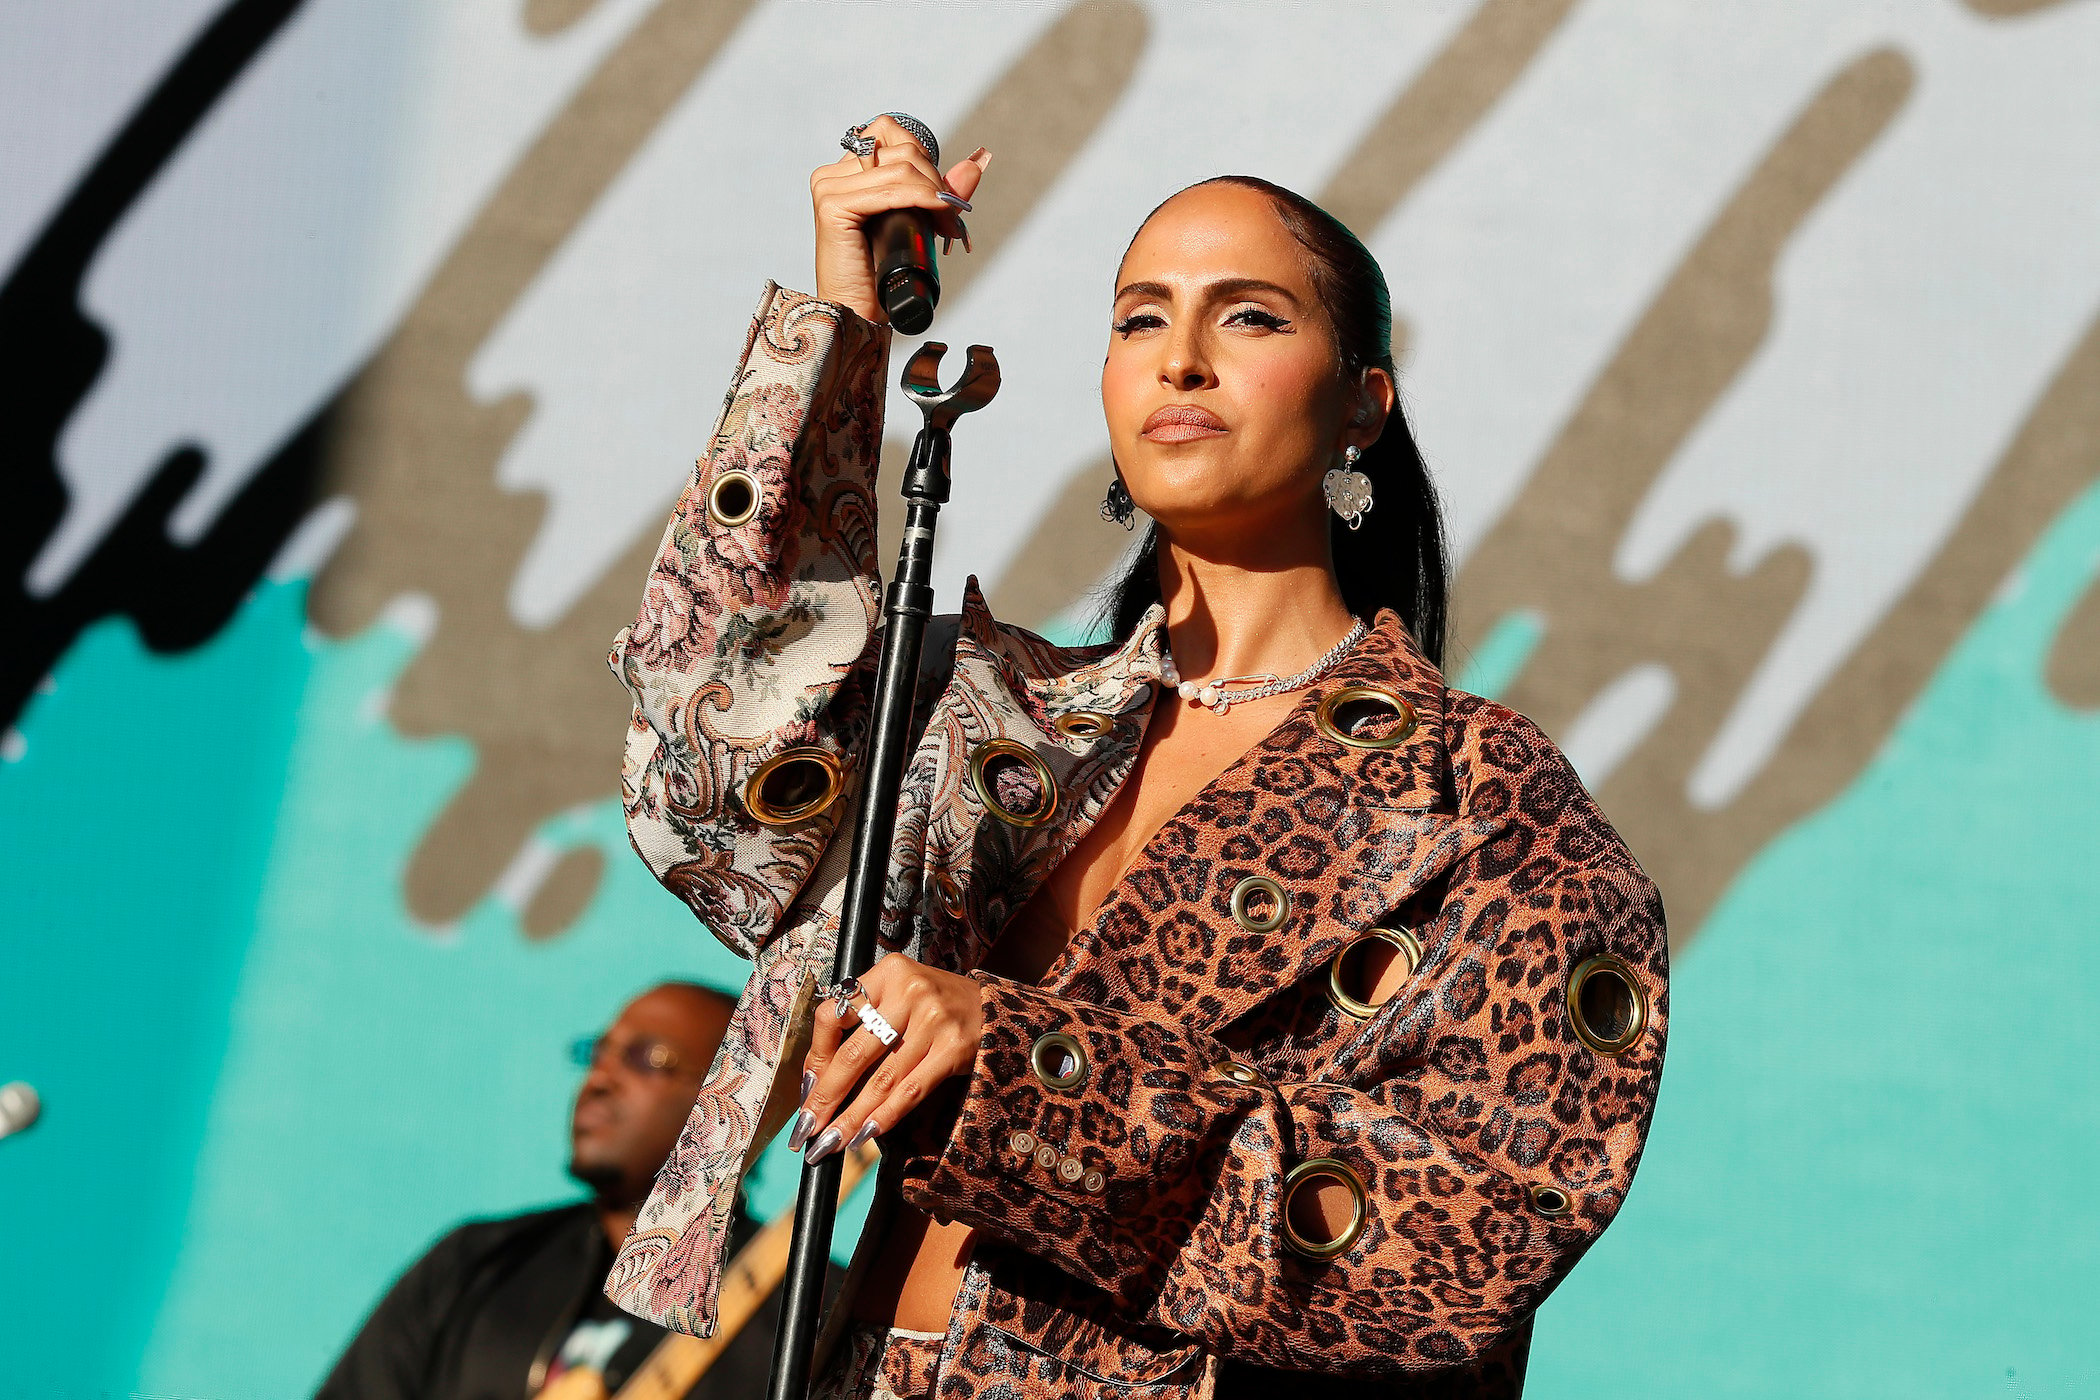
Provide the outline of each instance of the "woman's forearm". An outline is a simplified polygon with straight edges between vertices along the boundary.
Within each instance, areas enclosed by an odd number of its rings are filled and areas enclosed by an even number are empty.
[[[719,421],[671,516],[634,623],[616,637],[608,662],[633,697],[621,785],[630,836],[650,868],[731,948],[748,957],[772,934],[834,832],[845,805],[837,800],[857,760],[878,595],[873,487],[879,455],[889,332],[838,306],[767,284]]]

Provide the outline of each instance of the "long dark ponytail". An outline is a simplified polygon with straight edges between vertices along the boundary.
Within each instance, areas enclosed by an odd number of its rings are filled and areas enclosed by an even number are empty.
[[[1382,607],[1396,610],[1425,657],[1441,669],[1447,637],[1448,567],[1440,501],[1398,399],[1379,437],[1355,463],[1373,481],[1375,505],[1355,531],[1334,517],[1330,524],[1334,568],[1345,604],[1368,623]],[[1227,183],[1266,194],[1285,226],[1311,256],[1310,279],[1333,324],[1343,371],[1354,376],[1373,366],[1394,375],[1389,290],[1376,260],[1344,224],[1303,196],[1259,177],[1225,174],[1197,184]],[[1150,523],[1129,568],[1110,588],[1102,615],[1115,638],[1126,638],[1152,604],[1160,601],[1157,528]]]

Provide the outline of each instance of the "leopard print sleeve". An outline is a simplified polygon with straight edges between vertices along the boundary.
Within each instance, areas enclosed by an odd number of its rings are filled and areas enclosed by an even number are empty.
[[[1660,894],[1637,865],[1612,863],[1571,870],[1518,898],[1501,882],[1456,878],[1443,907],[1451,934],[1326,1078],[1269,1078],[1223,1041],[1181,1023],[1062,997],[978,971],[985,1028],[968,1086],[945,1142],[901,1165],[904,1199],[938,1218],[958,1220],[1049,1262],[1104,1293],[1130,1319],[1190,1336],[1221,1357],[1251,1365],[1338,1375],[1392,1375],[1474,1364],[1525,1320],[1615,1215],[1637,1163],[1661,1074],[1665,946]],[[1630,970],[1644,997],[1640,1040],[1615,1059],[1585,1044],[1561,994],[1539,995],[1497,976],[1497,968],[1565,968],[1601,955]]]
[[[865,721],[879,604],[873,485],[879,454],[889,331],[841,307],[767,283],[716,427],[670,518],[635,621],[617,636],[608,660],[634,701],[622,768],[623,805],[632,844],[652,870],[732,951],[752,958],[774,932],[836,830]]]

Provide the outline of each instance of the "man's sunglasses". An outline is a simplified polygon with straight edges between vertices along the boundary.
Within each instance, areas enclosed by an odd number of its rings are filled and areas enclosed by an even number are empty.
[[[627,1043],[618,1053],[618,1060],[637,1075],[674,1075],[684,1064],[682,1057],[671,1047],[659,1041],[639,1039]],[[582,1036],[572,1042],[569,1049],[570,1058],[577,1067],[587,1069],[597,1064],[601,1053],[608,1053],[604,1036]]]

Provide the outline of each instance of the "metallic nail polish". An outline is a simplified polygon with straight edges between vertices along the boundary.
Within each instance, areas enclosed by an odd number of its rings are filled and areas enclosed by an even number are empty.
[[[800,1096],[798,1103],[805,1104],[816,1083],[816,1076],[813,1072],[805,1070],[802,1075],[800,1087]]]
[[[871,1117],[866,1121],[846,1145],[848,1150],[857,1149],[875,1136],[879,1130],[879,1123]]]
[[[807,1109],[802,1109],[795,1117],[788,1138],[788,1146],[791,1151],[799,1151],[817,1121],[814,1113]]]
[[[817,1162],[840,1146],[841,1134],[835,1126],[826,1129],[808,1148],[804,1155],[806,1164],[812,1164]]]

